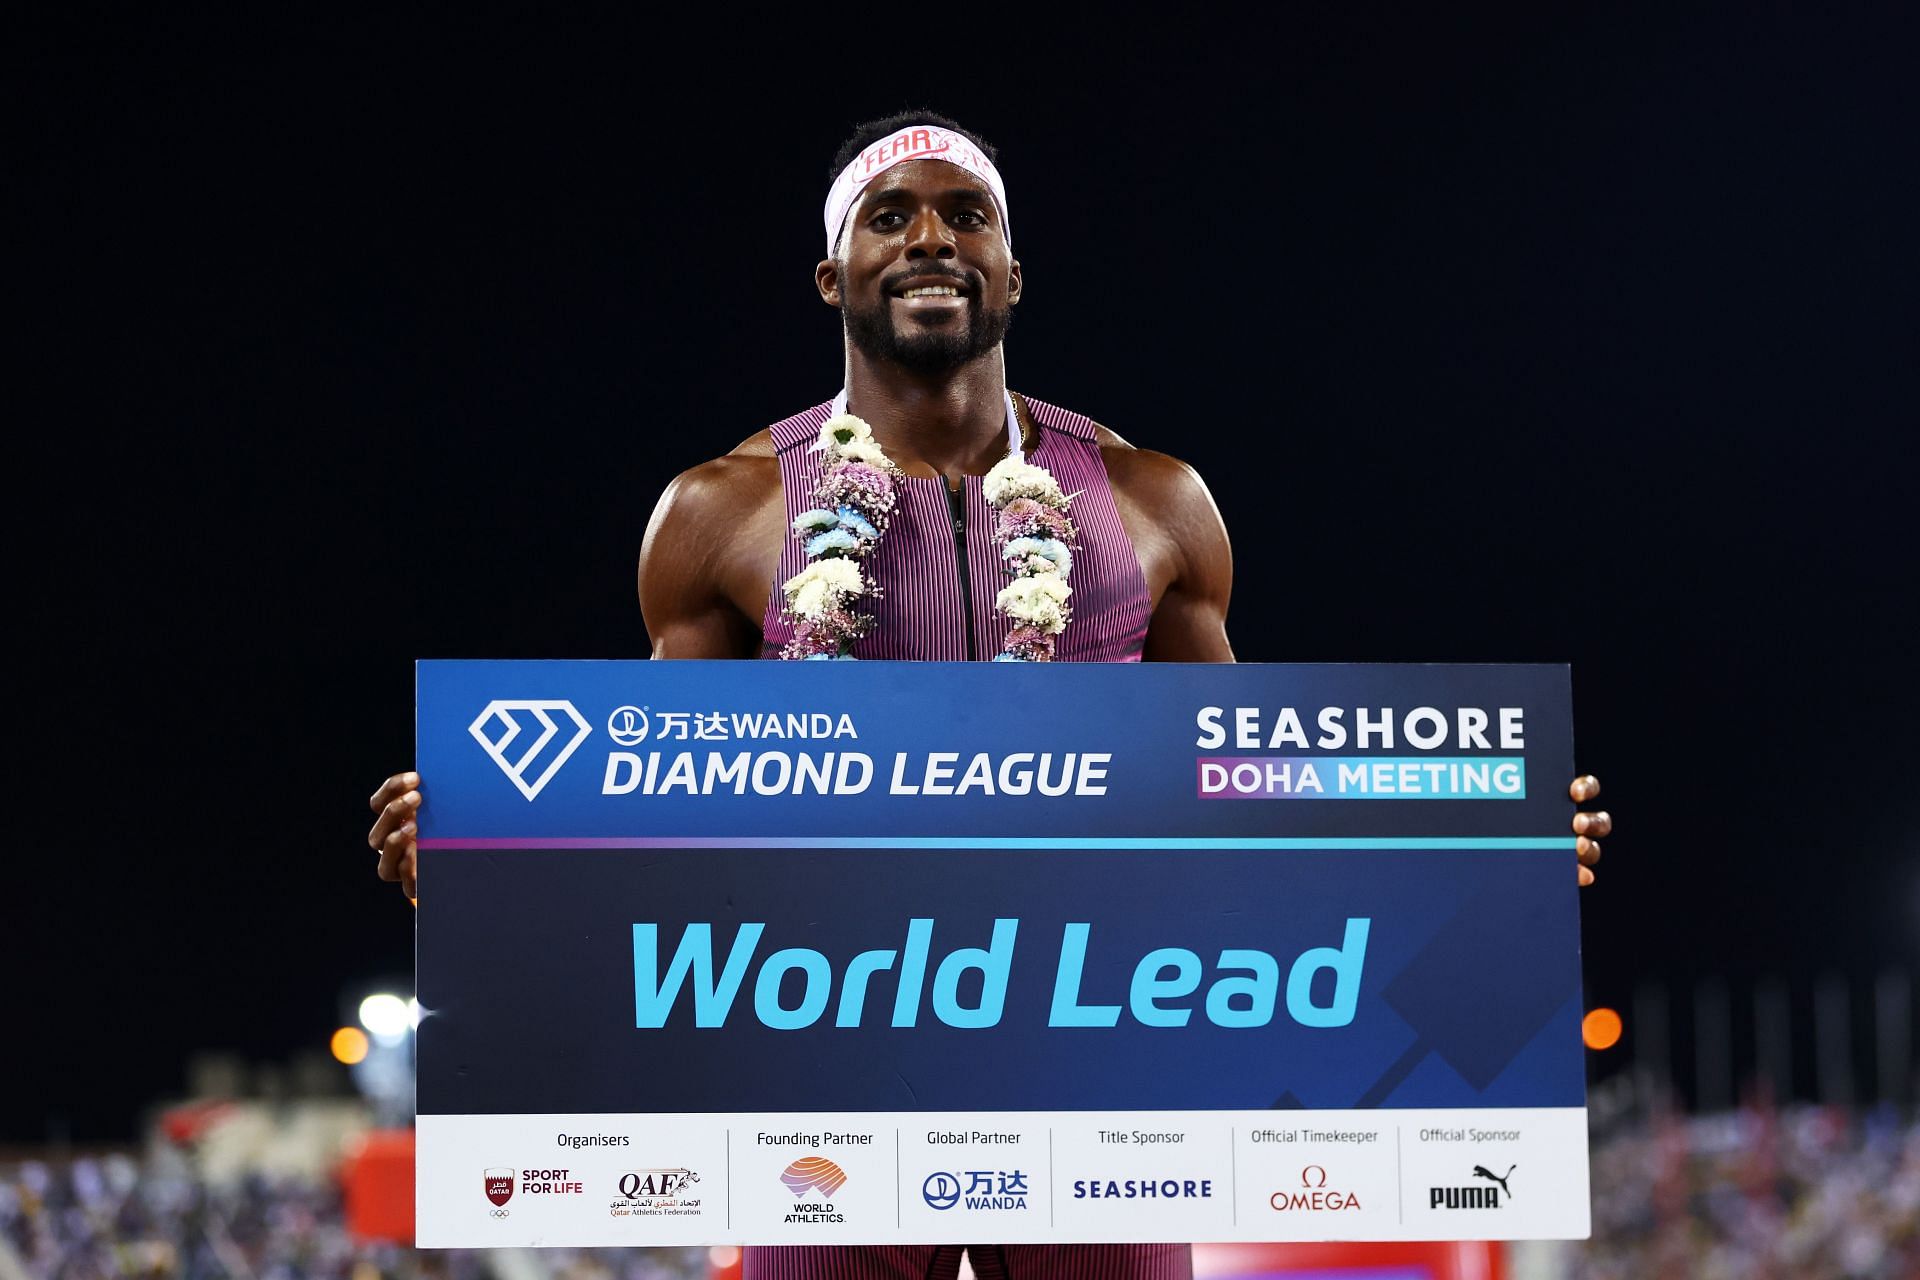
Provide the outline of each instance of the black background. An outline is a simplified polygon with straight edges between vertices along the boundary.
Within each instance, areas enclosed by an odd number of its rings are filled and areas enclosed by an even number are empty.
[[[1623,1004],[1637,983],[1778,974],[1793,982],[1916,964],[1920,887],[1910,815],[1915,297],[1914,22],[1886,9],[1315,5],[1181,13],[1087,9],[1055,29],[986,9],[806,10],[784,31],[748,15],[439,17],[91,15],[9,40],[18,148],[7,187],[26,224],[11,251],[21,377],[10,482],[27,733],[15,735],[18,839],[2,922],[10,994],[0,1139],[121,1138],[199,1048],[270,1059],[323,1045],[350,995],[410,967],[411,908],[372,874],[363,797],[410,759],[412,658],[645,655],[632,567],[651,504],[670,476],[837,389],[839,327],[811,290],[829,158],[854,122],[913,104],[951,113],[1000,147],[1028,290],[1007,346],[1011,384],[1193,463],[1213,487],[1237,553],[1230,635],[1243,659],[1571,661],[1582,767],[1602,775],[1620,829],[1585,907],[1589,998]]]

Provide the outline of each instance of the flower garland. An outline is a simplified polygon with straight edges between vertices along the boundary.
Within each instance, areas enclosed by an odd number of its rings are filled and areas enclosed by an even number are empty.
[[[785,659],[819,660],[852,659],[851,643],[872,630],[873,618],[853,611],[856,598],[876,599],[881,591],[859,564],[877,547],[897,505],[896,482],[902,474],[873,438],[870,426],[860,418],[844,413],[831,416],[820,428],[818,447],[827,457],[813,496],[820,505],[801,514],[792,522],[793,535],[804,542],[809,565],[782,585],[787,615],[796,629],[780,655]]]
[[[862,566],[885,533],[898,502],[897,483],[903,474],[877,443],[867,422],[841,411],[821,425],[817,447],[827,455],[814,495],[818,506],[802,513],[792,524],[793,535],[804,543],[809,564],[781,586],[794,633],[780,655],[789,660],[852,660],[852,642],[872,631],[873,617],[855,611],[856,600],[878,598],[881,590]],[[995,537],[1003,567],[1013,580],[996,594],[995,607],[1012,624],[996,661],[1052,661],[1056,639],[1071,618],[1069,576],[1078,533],[1068,514],[1069,500],[1050,473],[1013,452],[989,470],[982,487],[995,516]]]
[[[1052,661],[1056,639],[1071,618],[1069,577],[1079,534],[1068,515],[1069,499],[1049,472],[1012,455],[995,464],[983,481],[984,496],[996,512],[995,535],[1003,567],[1014,579],[996,594],[995,605],[1013,624],[995,661]]]

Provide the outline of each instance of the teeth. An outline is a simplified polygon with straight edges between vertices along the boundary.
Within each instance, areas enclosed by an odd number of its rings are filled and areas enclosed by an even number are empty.
[[[902,296],[908,298],[932,296],[958,297],[958,290],[953,287],[922,287],[906,290]]]

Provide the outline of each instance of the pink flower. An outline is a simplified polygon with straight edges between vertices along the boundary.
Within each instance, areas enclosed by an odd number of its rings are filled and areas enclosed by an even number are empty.
[[[1032,536],[1032,531],[1039,516],[1048,510],[1044,505],[1031,498],[1016,498],[999,512],[997,535],[1003,540],[1024,536]]]
[[[1036,626],[1023,625],[1014,627],[1009,633],[1003,645],[1003,651],[1024,661],[1035,662],[1053,661],[1055,638]]]

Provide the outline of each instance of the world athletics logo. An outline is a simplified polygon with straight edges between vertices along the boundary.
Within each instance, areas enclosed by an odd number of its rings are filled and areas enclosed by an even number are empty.
[[[815,1156],[797,1158],[780,1174],[780,1179],[797,1198],[811,1191],[830,1199],[848,1180],[848,1175],[832,1160]]]

